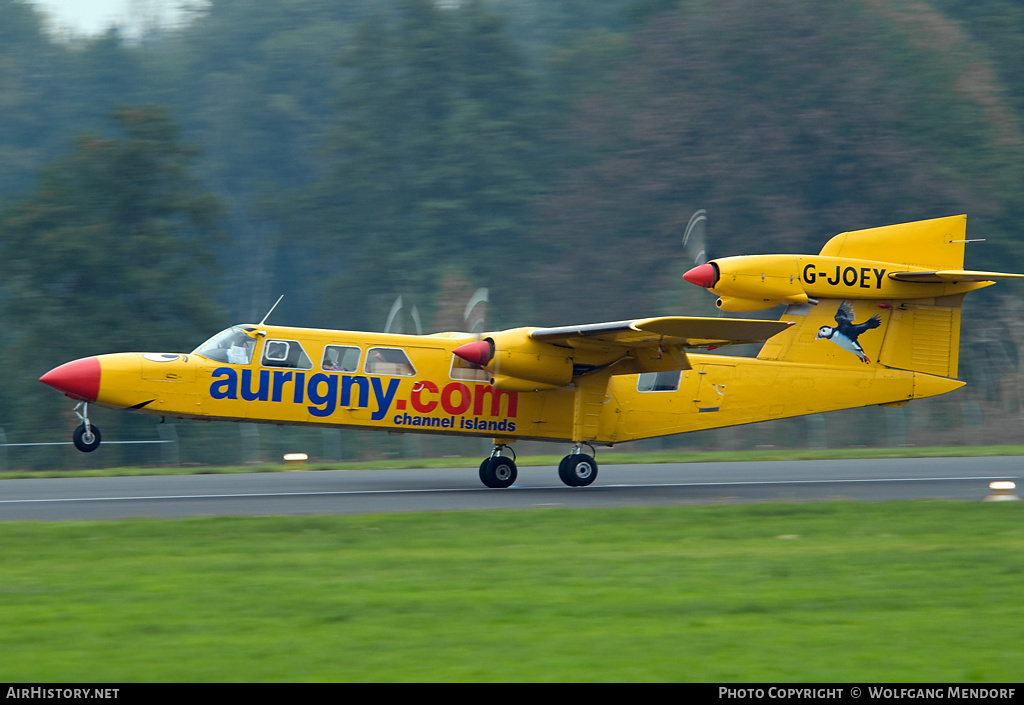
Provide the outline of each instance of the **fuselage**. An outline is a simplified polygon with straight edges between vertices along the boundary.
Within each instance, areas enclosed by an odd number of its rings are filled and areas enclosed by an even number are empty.
[[[583,441],[610,444],[649,437],[873,404],[892,404],[955,389],[961,382],[903,370],[862,366],[852,356],[840,366],[803,364],[718,355],[689,354],[690,369],[642,374],[614,374],[614,366],[576,377],[568,386],[534,391],[509,391],[493,388],[488,372],[461,359],[451,351],[477,338],[465,333],[414,336],[271,326],[242,325],[225,330],[191,353],[117,353],[79,359],[49,372],[42,380],[74,398],[99,405],[171,418],[188,418],[479,436],[491,438]]]

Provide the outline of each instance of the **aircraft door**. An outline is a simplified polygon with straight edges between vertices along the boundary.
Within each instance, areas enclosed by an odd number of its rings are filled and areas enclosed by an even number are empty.
[[[697,413],[714,413],[720,411],[726,401],[734,368],[730,365],[704,364],[698,370],[698,382],[697,391],[694,400]]]
[[[686,397],[685,386],[692,371],[675,370],[664,372],[650,372],[642,373],[636,377],[635,388],[637,393],[626,406],[625,417],[620,426],[624,439],[649,437],[669,432],[679,426],[680,414],[685,411]]]

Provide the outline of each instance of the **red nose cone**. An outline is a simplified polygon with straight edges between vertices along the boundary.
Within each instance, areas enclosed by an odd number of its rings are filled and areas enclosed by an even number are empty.
[[[97,357],[89,357],[72,361],[53,369],[41,377],[40,381],[62,392],[70,397],[87,402],[94,402],[97,398],[100,386],[101,366]]]
[[[715,268],[710,264],[704,264],[696,266],[683,274],[683,278],[690,283],[705,288],[710,288],[714,286],[717,278]]]
[[[487,365],[491,360],[493,356],[493,350],[490,343],[485,340],[465,344],[453,350],[454,354],[464,360],[473,364],[483,367]]]

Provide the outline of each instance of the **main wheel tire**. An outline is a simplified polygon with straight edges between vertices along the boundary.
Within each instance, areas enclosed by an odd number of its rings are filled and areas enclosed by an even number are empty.
[[[563,457],[559,464],[558,472],[559,478],[565,485],[574,486],[571,479],[568,474],[568,463],[572,460],[573,456],[571,454]]]
[[[73,434],[73,442],[77,449],[83,452],[91,452],[97,449],[101,442],[101,434],[98,428],[94,424],[90,424],[88,432],[84,423],[76,428]]]
[[[492,488],[508,488],[517,480],[517,468],[515,462],[508,458],[498,456],[496,457],[488,458],[481,467],[480,473],[481,479],[485,486]]]
[[[594,482],[598,473],[598,466],[594,457],[584,454],[574,454],[565,457],[560,465],[559,471],[560,479],[569,486],[578,487],[588,486]]]

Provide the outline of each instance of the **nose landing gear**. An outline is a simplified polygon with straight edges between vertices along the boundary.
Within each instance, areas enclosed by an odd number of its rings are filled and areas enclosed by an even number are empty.
[[[91,452],[97,449],[101,442],[101,434],[97,426],[91,424],[88,418],[88,402],[80,402],[75,407],[75,413],[82,422],[73,433],[73,442],[77,449],[83,452]],[[79,408],[83,409],[79,413]]]
[[[517,469],[514,459],[516,454],[506,444],[495,444],[490,457],[484,460],[480,467],[479,476],[484,485],[490,488],[508,488],[517,480]],[[502,452],[507,449],[512,452],[512,458],[503,457]]]

